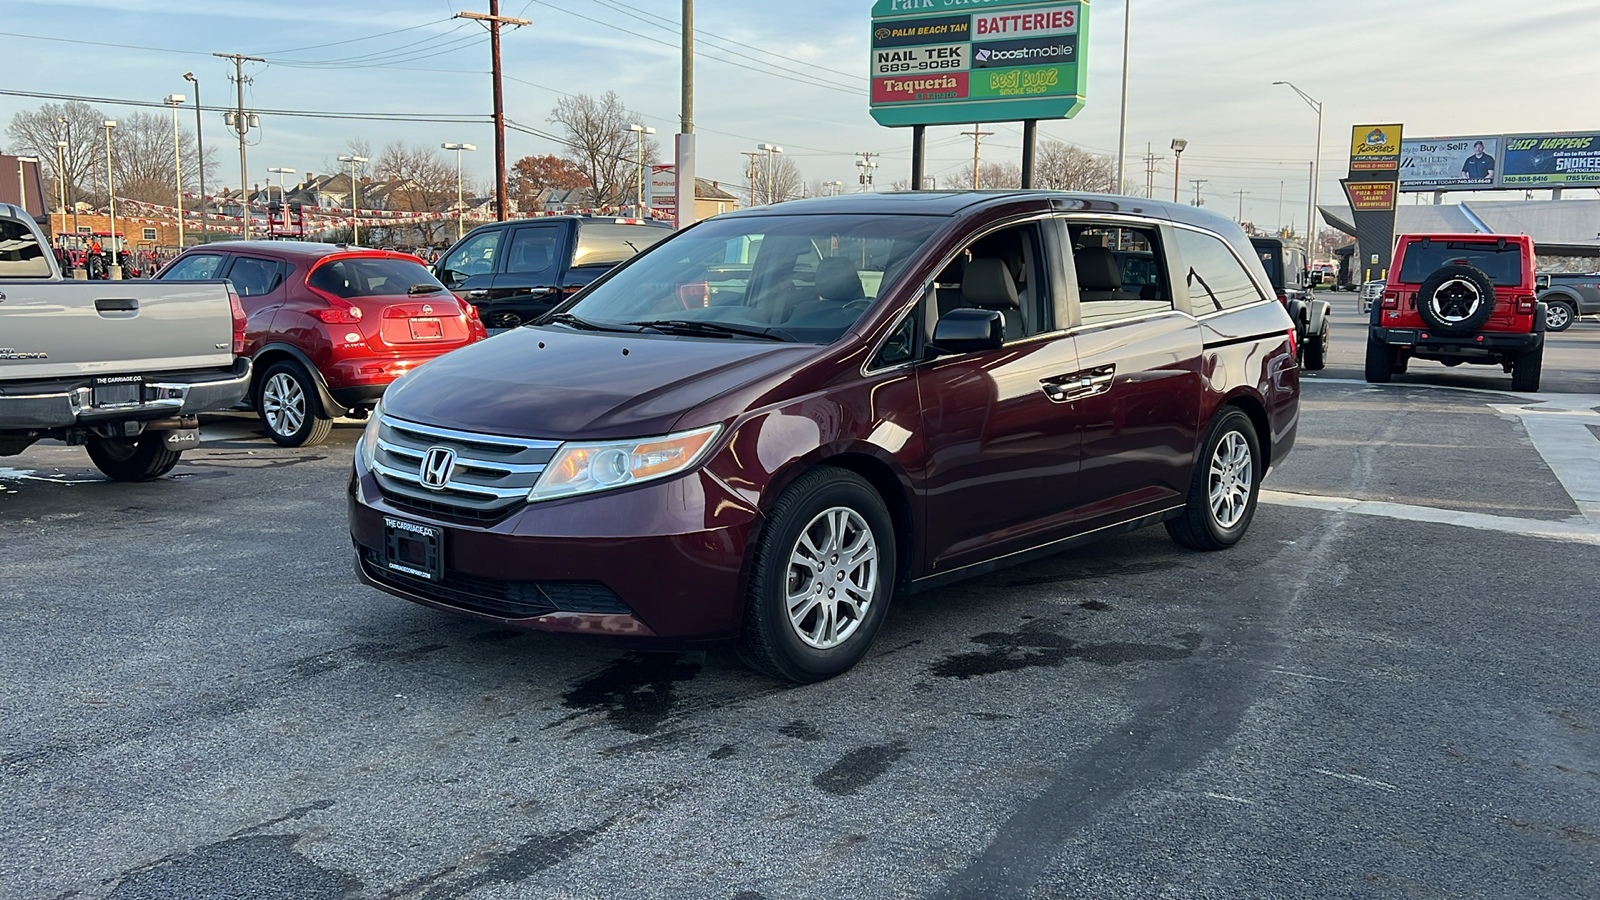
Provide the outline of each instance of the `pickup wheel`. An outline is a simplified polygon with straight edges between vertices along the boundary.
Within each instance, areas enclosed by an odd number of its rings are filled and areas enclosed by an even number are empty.
[[[1186,506],[1180,516],[1165,523],[1168,533],[1175,542],[1189,549],[1205,551],[1218,551],[1232,546],[1242,539],[1253,518],[1263,476],[1259,439],[1250,417],[1237,407],[1225,406],[1214,419],[1194,470]]]
[[[1513,390],[1517,392],[1533,393],[1539,390],[1542,368],[1543,347],[1517,353],[1513,361],[1512,380]]]
[[[1546,318],[1546,330],[1550,332],[1562,332],[1571,327],[1576,317],[1576,311],[1568,301],[1556,299],[1547,301]]]
[[[1304,368],[1311,371],[1319,371],[1325,368],[1328,350],[1331,342],[1330,326],[1325,319],[1320,331],[1315,335],[1309,338],[1304,349]]]
[[[150,432],[135,438],[104,438],[92,435],[87,440],[86,448],[91,459],[99,470],[113,481],[144,482],[153,480],[167,474],[179,461],[182,452],[167,449],[163,432]]]
[[[274,442],[285,447],[315,446],[325,441],[331,432],[332,420],[323,413],[315,382],[298,363],[284,360],[270,366],[256,384],[255,407],[263,425]]]
[[[1395,368],[1394,359],[1394,352],[1390,346],[1374,338],[1369,335],[1367,346],[1365,364],[1365,380],[1370,383],[1385,384],[1390,382]]]

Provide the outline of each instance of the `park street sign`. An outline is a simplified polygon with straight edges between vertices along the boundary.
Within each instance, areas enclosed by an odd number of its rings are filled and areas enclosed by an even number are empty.
[[[1072,118],[1084,105],[1087,79],[1086,46],[1089,0],[879,0],[874,4],[871,43],[871,114],[880,125],[895,127]]]

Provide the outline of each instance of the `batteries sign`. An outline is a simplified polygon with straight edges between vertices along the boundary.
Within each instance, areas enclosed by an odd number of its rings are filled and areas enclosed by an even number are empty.
[[[885,126],[956,124],[1073,117],[1084,105],[1087,69],[1083,56],[1089,0],[880,0],[875,4],[871,45],[872,115]]]

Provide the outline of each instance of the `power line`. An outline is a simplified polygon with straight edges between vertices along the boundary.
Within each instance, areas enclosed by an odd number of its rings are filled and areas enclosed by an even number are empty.
[[[136,45],[54,37],[41,35],[0,31],[0,36],[23,38],[31,40],[110,48],[121,50],[133,50],[180,55],[210,57],[209,53],[184,49],[143,45]],[[369,66],[373,68],[390,68],[398,70],[453,74],[483,74],[475,70],[466,70],[412,67],[390,64]],[[280,65],[291,65],[297,62],[293,60],[271,60]]]
[[[469,116],[444,114],[322,111],[287,109],[258,109],[257,114],[291,117],[378,121],[483,124],[489,122],[489,116]],[[143,108],[168,108],[163,102],[4,89],[0,89],[0,95],[52,100],[71,101]],[[226,112],[234,107],[204,106],[203,111]]]
[[[450,18],[431,21],[413,26],[356,38],[341,40],[317,45],[266,52],[264,56],[282,55],[335,46],[344,46],[415,30],[452,21]]]

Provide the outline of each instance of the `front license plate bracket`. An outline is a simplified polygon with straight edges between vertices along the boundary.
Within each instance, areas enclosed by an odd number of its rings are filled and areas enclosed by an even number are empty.
[[[444,534],[442,528],[389,517],[384,518],[385,535],[384,564],[387,569],[411,577],[437,583],[443,581],[443,552]]]

